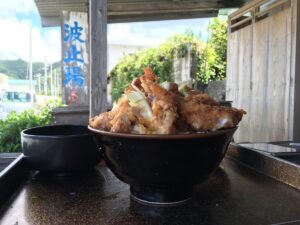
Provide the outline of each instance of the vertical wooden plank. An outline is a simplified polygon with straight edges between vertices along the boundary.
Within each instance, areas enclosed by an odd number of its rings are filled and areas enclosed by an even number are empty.
[[[291,101],[290,97],[293,92],[294,89],[292,79],[293,81],[292,67],[293,55],[292,53],[294,48],[292,42],[292,28],[293,24],[292,19],[292,7],[286,10],[286,24],[285,22],[286,30],[286,60],[285,71],[284,71],[286,75],[283,84],[285,92],[284,95],[284,112],[283,116],[284,122],[284,140],[291,140],[292,138],[290,137],[291,133],[291,129],[294,125],[293,119],[290,115],[290,111],[293,111],[294,107],[294,102]],[[280,91],[279,89],[278,92]]]
[[[253,96],[251,103],[252,110],[251,112],[253,116],[251,121],[254,125],[250,132],[250,141],[268,141],[268,124],[267,101],[266,97],[267,91],[268,79],[267,75],[268,73],[269,47],[268,42],[269,38],[268,23],[268,19],[263,20],[255,23],[253,30],[253,49],[252,80]]]
[[[286,96],[289,96],[290,63],[291,56],[290,53],[291,47],[290,43],[291,27],[291,7],[277,13],[268,19],[269,23],[269,42],[268,40],[269,49],[268,84],[267,90],[268,90],[267,96],[268,102],[267,109],[269,121],[268,127],[269,133],[268,141],[284,140],[288,140],[288,113],[290,105],[287,102]]]
[[[230,54],[229,56],[231,59],[231,67],[232,69],[230,73],[230,77],[228,84],[230,84],[231,93],[231,97],[230,100],[232,101],[232,105],[233,107],[237,107],[237,103],[238,99],[237,95],[238,91],[239,75],[238,73],[239,67],[240,66],[238,62],[239,61],[240,53],[241,46],[239,45],[240,41],[239,40],[240,36],[238,31],[233,33],[232,34],[232,46],[231,44],[232,49]],[[234,137],[235,141],[239,142],[240,137],[239,137],[241,133],[237,131]]]
[[[76,12],[62,11],[62,22],[61,26],[62,36],[62,69],[63,73],[62,78],[62,91],[63,103],[69,106],[88,106],[89,100],[88,85],[89,87],[89,68],[88,53],[89,49],[88,30],[88,24],[87,13],[81,12]]]
[[[300,17],[300,4],[298,0],[292,0],[292,59],[291,66],[292,70],[291,73],[292,75],[290,81],[290,103],[293,104],[293,108],[290,109],[290,116],[289,114],[290,122],[290,126],[292,129],[290,136],[290,139],[300,141],[300,100],[299,95],[300,97],[300,88],[295,88],[300,86],[300,41],[299,43],[300,37],[300,31],[299,27]]]
[[[226,80],[226,100],[228,101],[232,101],[233,99],[233,93],[234,83],[233,85],[234,79],[233,74],[234,68],[233,57],[235,52],[233,51],[235,50],[234,45],[234,40],[235,36],[234,33],[230,33],[229,31],[228,35],[227,52],[227,64],[226,75],[227,73]]]
[[[249,141],[249,136],[248,134],[253,125],[251,122],[251,114],[252,116],[251,110],[252,108],[250,104],[252,96],[251,93],[251,87],[252,65],[252,43],[253,29],[252,24],[238,31],[240,36],[238,45],[240,46],[239,56],[237,62],[239,66],[237,75],[238,77],[236,101],[234,104],[235,107],[243,109],[247,111],[247,115],[244,116],[240,124],[235,138],[236,142],[240,142]]]
[[[230,100],[233,101],[233,106],[238,108],[242,108],[246,110],[247,114],[239,125],[239,128],[234,137],[235,141],[238,142],[249,141],[249,129],[252,124],[251,121],[251,109],[250,105],[251,99],[251,85],[252,63],[253,32],[253,25],[249,25],[245,27],[232,33],[229,31],[228,37],[227,60],[227,68],[226,91],[226,100]]]
[[[233,33],[229,33],[228,36],[227,58],[227,68],[226,87],[226,100],[228,101],[232,101],[234,102],[236,94],[237,80],[238,79],[237,74],[238,63],[237,63],[239,51],[238,40],[238,34],[239,33],[235,32]]]
[[[285,25],[286,25],[287,34],[286,39],[286,46],[287,54],[286,69],[285,73],[286,73],[284,85],[285,92],[284,95],[284,126],[285,134],[284,139],[287,140],[291,140],[290,135],[290,126],[295,126],[290,122],[294,119],[290,117],[290,111],[293,111],[294,107],[294,101],[291,105],[290,96],[291,93],[294,89],[293,85],[291,82],[293,76],[292,73],[292,67],[291,69],[292,61],[292,54],[293,50],[292,39],[292,24],[293,26],[292,17],[292,8],[288,8],[288,13],[286,13],[287,20]]]
[[[107,0],[89,0],[89,16],[90,34],[89,38],[90,42],[90,118],[99,114],[99,113],[107,110]]]

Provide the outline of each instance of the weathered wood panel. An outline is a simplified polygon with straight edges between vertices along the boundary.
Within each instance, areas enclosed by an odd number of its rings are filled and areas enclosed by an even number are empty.
[[[291,135],[293,140],[297,140],[300,141],[300,100],[299,95],[300,97],[300,88],[296,88],[300,86],[300,46],[299,42],[300,38],[300,32],[299,25],[297,27],[297,22],[299,23],[300,19],[300,2],[297,0],[292,0],[292,46],[295,46],[291,49],[292,51],[292,60],[291,65],[295,65],[291,67],[292,73],[295,76],[290,78],[290,102],[294,104],[294,109],[289,110],[290,126],[292,129],[292,135],[290,134]],[[294,125],[292,128],[293,123]]]
[[[267,109],[269,110],[268,115],[270,115],[269,120],[269,140],[288,140],[288,124],[289,118],[288,114],[290,106],[289,101],[289,82],[291,75],[290,65],[291,59],[291,8],[289,8],[276,14],[270,19],[268,20],[269,38],[268,44],[269,42],[268,81],[268,105]]]
[[[250,133],[250,141],[256,141],[267,140],[268,134],[268,117],[271,115],[268,115],[267,108],[267,92],[268,78],[267,80],[268,72],[268,47],[269,49],[268,41],[268,37],[269,33],[268,28],[268,23],[267,19],[257,22],[253,27],[253,44],[252,73],[252,93],[253,97],[251,100],[251,105],[252,109],[251,114],[252,114],[251,123],[252,123]]]
[[[219,9],[226,8],[236,8],[242,6],[247,0],[203,0],[128,0],[110,0],[108,3],[108,22],[127,22],[157,20],[174,19],[195,18],[199,18],[207,16],[216,16]],[[87,12],[89,7],[88,0],[35,0],[42,22],[42,26],[59,26],[59,20],[61,10]]]
[[[233,101],[234,99],[234,92],[236,89],[234,88],[236,84],[233,82],[236,80],[236,76],[235,75],[237,70],[236,68],[236,64],[237,66],[236,60],[238,56],[237,53],[238,55],[237,47],[235,47],[237,43],[238,34],[237,32],[233,33],[228,32],[228,37],[227,56],[227,69],[226,88],[226,100]]]
[[[78,106],[76,107],[60,107],[56,108],[51,112],[52,118],[52,124],[59,125],[63,124],[80,125],[87,125],[89,120],[89,107],[85,106]]]
[[[88,53],[89,49],[88,38],[88,24],[87,13],[62,11],[62,22],[61,27],[62,35],[62,80],[63,78],[62,84],[63,88],[62,93],[63,103],[69,106],[88,106],[89,100],[89,94],[88,90],[89,80],[89,68]]]
[[[99,113],[107,110],[107,0],[89,0],[89,11],[90,15],[89,19],[90,31],[90,38],[89,36],[90,44],[90,117],[93,117],[99,114]]]
[[[108,23],[117,23],[138,22],[152,21],[173,20],[186,19],[201,18],[216,17],[218,14],[218,10],[185,10],[181,9],[183,10],[173,12],[169,11],[158,11],[147,13],[143,13],[131,14],[128,12],[129,15],[126,13],[119,15],[112,15],[108,17]]]
[[[236,142],[251,141],[266,141],[289,140],[294,137],[293,130],[294,125],[291,111],[294,111],[293,93],[294,87],[293,81],[295,77],[295,73],[293,68],[295,64],[293,57],[295,45],[294,37],[296,22],[290,7],[284,7],[280,11],[252,24],[232,33],[229,32],[228,45],[227,90],[225,99],[234,101],[232,106],[245,109],[248,113],[241,122],[240,127],[235,136]],[[293,0],[293,4],[298,0]]]
[[[238,64],[239,52],[240,46],[238,40],[239,40],[239,36],[237,32],[233,33],[229,33],[228,39],[228,43],[227,52],[227,68],[226,89],[226,100],[231,101],[233,102],[233,106],[237,107],[236,106],[236,102],[237,97],[236,96],[238,84]],[[240,135],[236,132],[236,136]]]
[[[227,78],[226,99],[232,101],[233,101],[233,106],[238,108],[242,108],[246,110],[247,114],[242,121],[239,126],[239,132],[236,133],[235,138],[237,140],[241,139],[241,134],[248,133],[249,129],[248,125],[251,125],[250,121],[251,115],[251,104],[250,104],[252,95],[250,94],[251,88],[252,54],[252,26],[248,26],[239,32],[230,33],[229,38],[230,40],[228,48],[228,55]]]

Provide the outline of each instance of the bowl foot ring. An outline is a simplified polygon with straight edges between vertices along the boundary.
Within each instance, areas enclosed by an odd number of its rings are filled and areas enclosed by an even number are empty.
[[[191,202],[193,194],[193,187],[170,188],[163,188],[165,189],[157,188],[149,188],[133,186],[130,186],[131,198],[135,201],[142,204],[146,205],[157,206],[166,207],[177,206],[187,204]]]

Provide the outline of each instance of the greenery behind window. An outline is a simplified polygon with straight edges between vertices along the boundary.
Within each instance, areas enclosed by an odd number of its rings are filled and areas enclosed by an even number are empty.
[[[109,75],[110,80],[112,84],[112,92],[111,92],[113,100],[117,100],[122,94],[124,90],[134,78],[142,74],[145,67],[149,65],[160,78],[161,82],[166,81],[173,81],[173,62],[175,58],[186,56],[189,46],[191,47],[193,56],[197,59],[197,69],[196,76],[194,79],[195,85],[200,82],[205,83],[215,80],[221,80],[226,78],[226,60],[227,38],[227,21],[222,19],[214,18],[208,28],[210,33],[210,37],[208,43],[206,43],[190,31],[188,31],[184,34],[178,34],[171,37],[159,47],[155,48],[146,49],[136,53],[124,56],[111,72]]]

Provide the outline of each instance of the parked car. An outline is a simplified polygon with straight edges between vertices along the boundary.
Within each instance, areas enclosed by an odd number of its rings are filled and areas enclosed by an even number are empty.
[[[36,102],[36,95],[34,92],[18,91],[5,91],[1,97],[0,102],[0,119],[5,119],[7,116],[11,111],[21,112],[27,109],[33,108]]]

